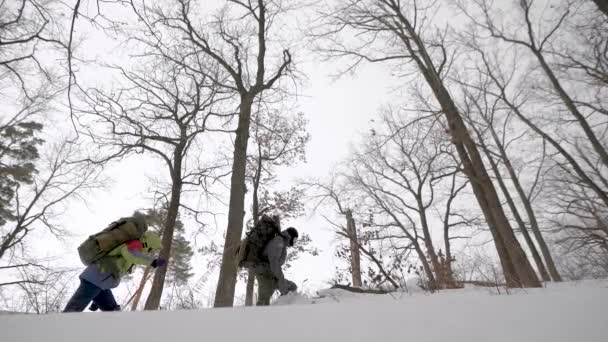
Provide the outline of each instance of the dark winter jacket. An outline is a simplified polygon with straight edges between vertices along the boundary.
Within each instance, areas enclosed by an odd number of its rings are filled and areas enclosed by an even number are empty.
[[[262,254],[265,260],[255,265],[254,269],[255,273],[262,274],[270,274],[280,282],[284,282],[284,276],[281,267],[285,262],[287,253],[286,251],[290,238],[287,233],[281,232],[281,233],[268,242]]]

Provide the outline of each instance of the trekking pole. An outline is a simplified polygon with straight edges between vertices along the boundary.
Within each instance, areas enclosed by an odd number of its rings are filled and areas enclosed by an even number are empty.
[[[122,310],[125,311],[125,310],[134,299],[137,298],[136,302],[138,302],[142,292],[145,287],[145,285],[150,278],[153,273],[148,267],[144,273],[142,277],[142,282],[141,280],[140,284],[137,289],[126,303],[122,306]],[[131,308],[131,312],[132,311],[136,310],[133,308]]]

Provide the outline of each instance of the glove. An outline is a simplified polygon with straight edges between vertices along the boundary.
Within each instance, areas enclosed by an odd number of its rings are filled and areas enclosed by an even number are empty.
[[[297,290],[297,286],[294,282],[284,279],[283,280],[279,282],[279,290],[281,294],[281,295],[285,295],[289,293],[290,292],[295,291]]]
[[[159,258],[156,259],[152,261],[151,266],[154,268],[161,267],[167,264],[167,260],[159,257]]]
[[[296,292],[297,290],[297,286],[294,282],[290,281],[288,281],[288,293],[291,292]]]

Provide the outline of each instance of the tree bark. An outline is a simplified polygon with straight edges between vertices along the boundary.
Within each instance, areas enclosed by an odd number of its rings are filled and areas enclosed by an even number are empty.
[[[500,172],[498,165],[491,154],[487,145],[486,145],[480,132],[475,127],[475,130],[480,141],[480,145],[484,152],[488,160],[495,175],[497,181],[502,191],[514,217],[526,242],[536,264],[539,273],[544,281],[550,281],[551,279],[548,272],[534,243],[520,214]]]
[[[479,152],[466,127],[461,115],[437,72],[425,46],[409,22],[399,13],[400,19],[404,24],[409,34],[415,42],[417,48],[412,47],[410,40],[405,42],[421,72],[431,88],[447,119],[451,134],[464,168],[465,173],[469,179],[474,190],[475,195],[493,234],[496,247],[508,285],[512,287],[540,287],[541,285],[521,246],[517,240],[503,209],[493,184],[488,175]]]
[[[252,270],[248,270],[247,276],[246,291],[245,306],[253,306],[254,300],[253,302],[254,297],[255,283],[255,274]]]
[[[162,234],[162,248],[160,253],[160,257],[168,261],[170,257],[175,225],[177,218],[180,204],[182,185],[182,171],[183,153],[185,148],[186,140],[185,130],[180,137],[182,137],[174,152],[174,160],[171,177],[172,183],[171,197],[167,211],[167,215]],[[143,310],[157,310],[159,309],[167,271],[167,264],[155,270],[152,286]]]
[[[259,200],[258,196],[262,170],[262,163],[263,159],[262,156],[261,147],[259,144],[258,149],[257,167],[253,179],[252,211],[253,221],[253,225],[254,227],[258,224],[260,215]],[[253,300],[255,288],[255,274],[252,270],[248,270],[247,275],[246,289],[245,306],[253,306]]]
[[[351,260],[352,280],[352,287],[362,287],[362,281],[360,263],[360,253],[358,245],[358,239],[355,221],[352,215],[352,210],[349,209],[346,211],[347,229],[349,235],[350,245]]]
[[[500,94],[498,95],[507,106],[512,109],[514,114],[523,122],[546,141],[550,143],[568,162],[572,167],[583,183],[590,187],[598,197],[602,201],[604,205],[608,206],[608,193],[598,186],[586,173],[572,155],[561,146],[559,142],[554,139],[548,134],[535,124],[523,114],[518,105],[508,99],[506,92],[506,87],[492,71],[491,67],[484,54],[480,52],[482,58],[486,67],[486,72],[494,82],[500,90]]]
[[[532,51],[537,58],[542,68],[551,82],[554,88],[568,109],[578,122],[587,137],[593,148],[598,154],[603,164],[608,167],[608,153],[598,138],[584,115],[579,110],[572,99],[563,87],[551,68],[550,67],[541,52],[534,46],[532,46]]]
[[[452,226],[450,223],[450,219],[452,208],[452,204],[454,200],[460,191],[465,188],[468,182],[462,184],[460,187],[456,188],[456,178],[458,173],[454,172],[452,176],[452,180],[450,190],[450,194],[447,201],[446,205],[446,209],[444,215],[444,226],[443,232],[446,263],[444,266],[446,273],[446,280],[451,284],[456,285],[456,280],[455,282],[452,266],[453,259],[450,240],[451,240],[449,232]]]
[[[385,270],[383,265],[381,261],[376,258],[374,254],[370,252],[358,242],[356,242],[357,245],[360,250],[364,254],[375,264],[376,264],[380,272],[384,275],[388,282],[390,282],[393,287],[395,288],[399,288],[399,284],[394,280],[392,278],[389,273]],[[346,232],[338,232],[338,234],[346,238],[350,238]]]
[[[388,13],[389,20],[382,16],[373,18],[379,22],[394,33],[404,46],[408,54],[408,58],[412,59],[430,87],[447,120],[452,139],[464,168],[464,172],[470,180],[475,195],[492,233],[508,286],[538,287],[542,286],[524,251],[521,247],[505,214],[494,186],[488,175],[482,159],[478,150],[466,127],[463,119],[443,81],[424,43],[412,24],[404,15],[399,1],[391,0],[383,0],[384,10]]]
[[[601,12],[602,11],[607,17],[608,15],[608,0],[593,0]]]
[[[541,233],[535,213],[530,200],[525,192],[513,167],[503,144],[500,140],[490,121],[486,119],[486,123],[488,124],[494,141],[499,150],[500,154],[507,169],[512,182],[523,204],[530,223],[530,227],[538,244],[548,270],[552,280],[558,282],[562,281],[561,275],[559,274],[552,256],[544,238]],[[541,275],[544,273],[540,270]]]
[[[245,177],[247,158],[247,148],[249,136],[250,117],[253,103],[253,97],[247,93],[241,95],[241,104],[239,114],[239,119],[236,133],[231,180],[228,220],[225,243],[223,251],[222,261],[214,303],[214,307],[228,307],[233,305],[236,282],[237,268],[235,261],[235,252],[239,245],[242,236],[244,212],[244,199],[246,190],[245,181]]]
[[[426,210],[423,205],[421,196],[417,194],[416,198],[423,234],[423,239],[426,249],[428,256],[430,259],[434,274],[435,274],[435,282],[429,285],[434,289],[442,288],[445,284],[446,280],[443,275],[442,267],[440,263],[436,252],[434,248],[426,215]],[[423,185],[420,183],[420,187]]]

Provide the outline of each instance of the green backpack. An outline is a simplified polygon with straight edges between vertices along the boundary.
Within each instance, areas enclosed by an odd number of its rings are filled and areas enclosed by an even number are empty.
[[[280,233],[280,225],[278,216],[270,217],[264,214],[253,229],[247,233],[246,237],[241,242],[237,251],[236,256],[238,266],[246,268],[252,267],[262,262],[267,261],[263,254],[266,245],[275,237]]]
[[[127,218],[122,218],[112,223],[102,231],[88,237],[78,248],[78,253],[83,264],[87,266],[96,262],[105,256],[116,247],[128,241],[138,239],[147,231],[147,226],[144,219],[139,217],[131,217]]]

